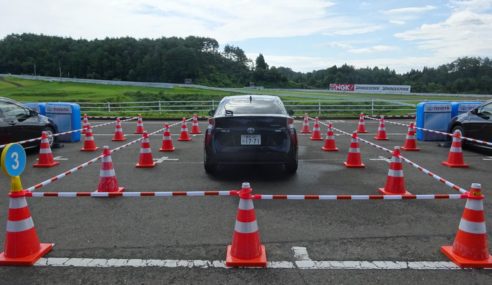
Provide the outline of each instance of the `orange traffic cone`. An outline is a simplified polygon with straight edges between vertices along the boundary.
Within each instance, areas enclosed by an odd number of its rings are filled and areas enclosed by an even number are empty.
[[[154,162],[151,150],[149,136],[147,132],[143,132],[143,138],[141,142],[141,145],[139,159],[138,163],[136,165],[137,168],[150,168],[155,167],[156,163]]]
[[[458,130],[456,130],[453,135],[453,136],[451,147],[448,156],[448,160],[441,163],[443,164],[443,165],[454,168],[466,168],[470,166],[466,164],[465,165],[464,161],[462,149],[461,136],[461,132]]]
[[[374,138],[376,140],[388,140],[385,128],[384,118],[382,115],[380,119],[380,125],[379,123],[377,134]]]
[[[311,133],[311,131],[309,125],[309,118],[307,112],[304,116],[302,128],[301,133]]]
[[[92,132],[92,127],[89,125],[86,131],[84,139],[84,144],[82,149],[81,147],[81,151],[95,151],[100,148],[96,146]]]
[[[111,152],[108,146],[103,146],[103,156],[101,160],[100,177],[99,183],[98,185],[97,192],[123,192],[125,187],[119,187],[114,168],[112,163]]]
[[[85,114],[83,115],[82,128],[82,132],[80,133],[85,134],[86,130],[90,124],[89,123],[87,114]]]
[[[192,121],[192,125],[191,134],[200,134],[201,132],[201,131],[199,127],[198,119],[197,114],[194,114],[193,117]]]
[[[459,224],[459,228],[452,246],[441,246],[441,252],[451,259],[454,263],[463,268],[492,268],[492,256],[489,252],[483,201],[484,197],[481,192],[481,185],[477,183],[473,183],[470,190],[467,193],[467,200],[463,214]]]
[[[364,114],[361,113],[359,117],[359,121],[357,129],[357,133],[367,133],[367,131],[365,127],[365,125]]]
[[[126,139],[122,129],[120,118],[117,118],[116,121],[114,136],[113,135],[112,141],[125,141]]]
[[[253,202],[252,190],[249,183],[243,183],[242,188],[239,192],[239,196],[240,200],[236,220],[233,237],[231,245],[227,246],[226,266],[236,267],[240,266],[259,267],[266,267],[267,261],[265,247],[261,243]]]
[[[134,133],[135,134],[143,134],[145,130],[144,131],[143,119],[142,121],[142,116],[139,114],[138,116],[136,129]]]
[[[362,163],[359,145],[359,140],[356,132],[355,131],[352,135],[350,146],[348,154],[347,161],[345,162],[344,163],[347,168],[363,168],[366,166]]]
[[[55,166],[59,164],[59,162],[55,161],[54,160],[52,152],[49,143],[47,133],[43,131],[42,133],[38,161],[32,166],[35,167],[46,168]]]
[[[159,151],[164,152],[171,152],[175,150],[175,147],[173,146],[172,137],[170,131],[169,125],[167,124],[164,125],[164,130],[162,140],[162,145]]]
[[[327,131],[324,145],[321,149],[325,151],[336,151],[340,150],[336,147],[336,143],[334,138],[334,134],[332,128],[332,123],[328,123]]]
[[[310,139],[313,140],[322,140],[320,129],[318,116],[317,118],[316,116],[313,128],[313,131]]]
[[[31,215],[19,177],[12,177],[17,180],[12,183],[12,189],[9,195],[10,196],[6,235],[4,246],[4,252],[0,252],[0,265],[31,266],[39,259],[50,251],[54,244],[50,243],[40,243]]]
[[[182,121],[182,123],[180,137],[179,136],[178,141],[191,141],[191,137],[190,139],[189,135],[186,120],[186,118],[183,118]]]
[[[401,149],[405,150],[406,151],[418,151],[420,150],[417,146],[415,135],[415,129],[413,121],[412,123],[410,123],[404,144],[404,145]]]
[[[384,188],[379,188],[379,191],[384,195],[411,195],[411,192],[406,191],[404,177],[402,160],[400,156],[400,147],[395,146],[394,149],[391,160],[389,164],[389,169],[385,186]]]

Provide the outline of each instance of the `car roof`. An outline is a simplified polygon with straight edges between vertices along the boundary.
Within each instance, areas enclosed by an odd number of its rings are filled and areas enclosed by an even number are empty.
[[[241,95],[227,96],[222,99],[223,100],[240,99],[249,100],[250,96],[252,99],[253,100],[280,100],[280,98],[278,96],[266,95],[248,94],[250,95]]]

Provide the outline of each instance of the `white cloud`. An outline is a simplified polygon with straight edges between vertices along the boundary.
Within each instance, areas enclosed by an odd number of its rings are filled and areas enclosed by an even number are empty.
[[[389,17],[389,22],[398,25],[404,25],[407,21],[412,20],[419,18],[423,14],[429,12],[436,9],[436,7],[431,5],[424,6],[406,7],[401,8],[389,9],[381,12]]]
[[[437,8],[436,7],[431,5],[425,5],[427,6],[411,7],[406,7],[393,9],[385,10],[383,12],[384,14],[392,16],[404,16],[410,14],[420,14],[428,12],[433,10]]]
[[[398,49],[399,48],[395,46],[383,45],[375,45],[373,46],[366,47],[360,48],[354,48],[348,49],[348,52],[356,54],[364,54],[371,53],[384,52],[393,51]]]
[[[350,35],[379,29],[354,17],[338,15],[330,12],[333,2],[324,0],[272,0],[268,1],[256,0],[231,1],[225,0],[166,0],[128,0],[112,1],[80,0],[64,1],[60,0],[44,1],[14,1],[0,0],[0,8],[0,37],[13,33],[27,32],[87,38],[91,39],[96,38],[130,36],[141,38],[145,37],[156,38],[164,36],[183,36],[193,35],[213,37],[222,43],[255,38],[304,36],[316,34],[331,34]]]
[[[421,25],[419,28],[400,33],[395,34],[396,37],[405,40],[415,42],[420,49],[426,50],[430,51],[443,62],[454,59],[461,56],[490,56],[492,53],[492,14],[482,13],[466,9],[455,9],[452,13],[446,20],[438,23]]]
[[[282,66],[289,67],[296,71],[309,72],[314,70],[325,69],[335,65],[340,66],[346,63],[347,64],[352,65],[358,68],[371,67],[377,66],[381,68],[388,67],[395,70],[400,73],[406,72],[412,69],[420,69],[426,66],[434,66],[442,64],[439,58],[424,56],[416,56],[397,58],[383,57],[367,59],[335,58],[301,56],[283,56],[268,54],[264,54],[266,62],[271,66]],[[253,59],[259,54],[248,53],[247,56]]]

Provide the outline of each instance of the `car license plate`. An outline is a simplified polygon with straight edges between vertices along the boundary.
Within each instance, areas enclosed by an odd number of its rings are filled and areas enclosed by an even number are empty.
[[[241,145],[261,145],[261,135],[241,135]]]

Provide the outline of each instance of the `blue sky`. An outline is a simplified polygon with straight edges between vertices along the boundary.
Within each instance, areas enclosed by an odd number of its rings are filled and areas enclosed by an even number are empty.
[[[222,48],[226,43],[240,46],[252,60],[261,52],[269,65],[290,67],[295,70],[305,72],[345,63],[360,67],[371,66],[388,67],[399,72],[447,63],[461,56],[492,56],[492,0],[388,1],[286,0],[165,0],[54,0],[48,1],[22,0],[16,1],[0,0],[0,37],[13,33],[29,32],[89,39],[128,36],[139,38],[153,38],[174,36],[185,37],[189,35],[213,37],[218,40]]]

